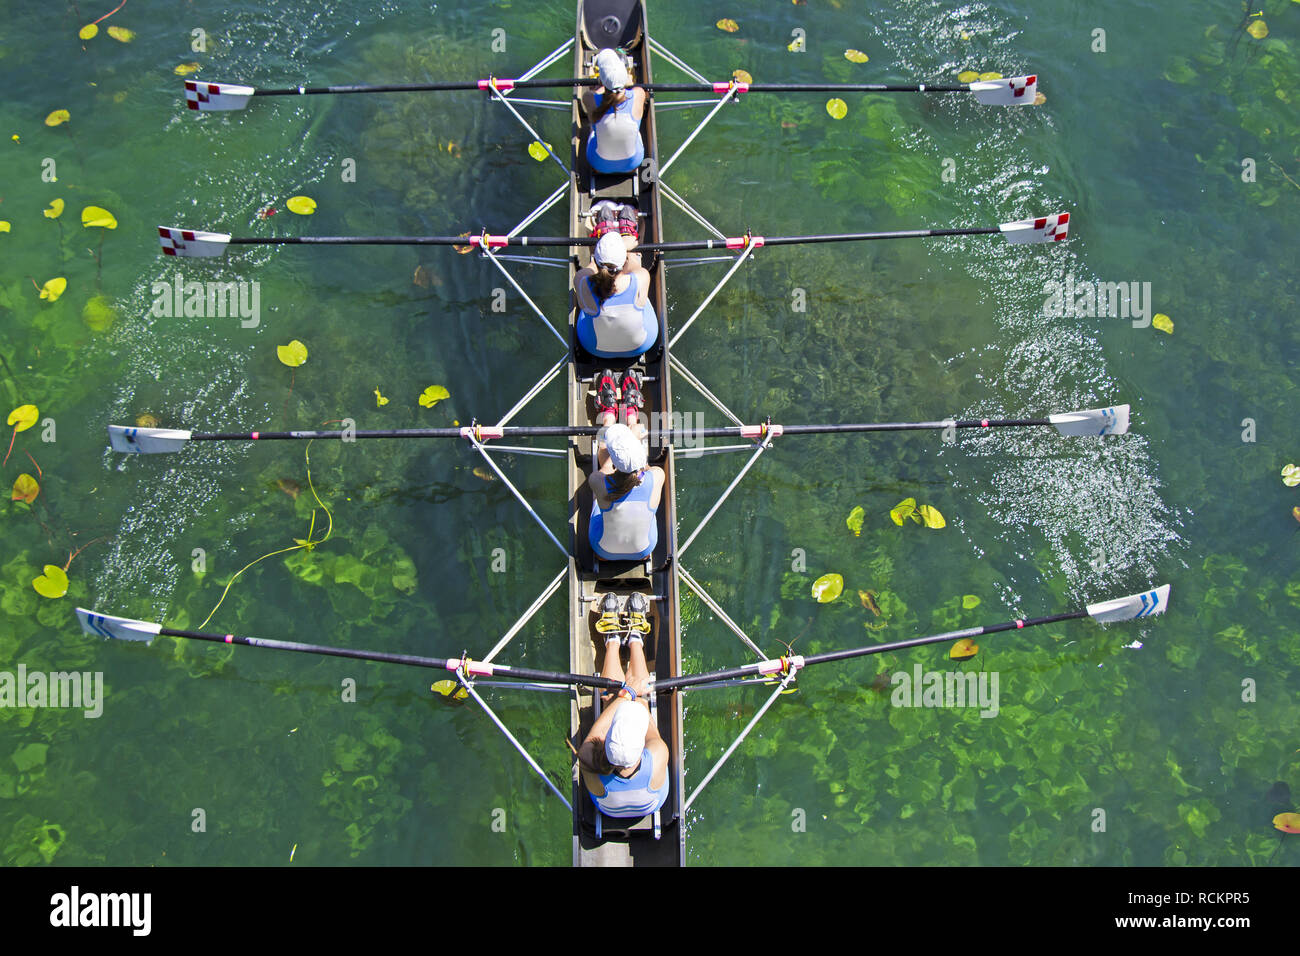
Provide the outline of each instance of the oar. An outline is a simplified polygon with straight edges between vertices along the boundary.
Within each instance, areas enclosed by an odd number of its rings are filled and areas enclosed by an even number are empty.
[[[790,667],[801,668],[815,664],[848,659],[989,634],[1089,617],[1100,623],[1113,623],[1149,617],[1162,613],[1167,609],[1171,586],[1166,584],[1141,593],[1100,603],[1087,605],[1084,609],[1046,617],[1015,620],[994,625],[958,630],[935,635],[839,651],[762,661],[734,668],[655,681],[654,690],[661,692],[715,681],[779,673]]]
[[[492,676],[615,689],[622,687],[620,682],[604,677],[555,672],[454,658],[447,659],[342,648],[292,642],[166,628],[156,623],[100,614],[77,607],[76,614],[84,632],[104,638],[148,643],[158,636],[164,636],[380,662],[451,671],[456,671],[462,667],[473,676]]]
[[[303,86],[271,89],[260,89],[244,85],[188,80],[184,84],[188,108],[197,111],[227,111],[244,109],[253,96],[271,96],[405,92],[480,91],[522,89],[592,87],[600,85],[597,78],[526,80],[489,78],[476,80],[413,84]],[[980,105],[1014,106],[1035,105],[1037,75],[1021,76],[962,84],[844,84],[742,83],[734,80],[710,83],[643,83],[641,88],[658,92],[709,92],[720,95],[733,91],[737,94],[749,93],[854,92],[883,93],[971,93]]]
[[[568,246],[593,246],[597,241],[590,237],[475,235],[451,236],[315,236],[293,237],[239,237],[215,232],[160,226],[158,231],[164,255],[186,257],[213,257],[222,255],[230,245],[370,245],[465,246],[473,248]],[[1016,221],[989,227],[941,228],[876,232],[767,237],[748,234],[739,237],[675,242],[648,243],[637,246],[633,251],[678,251],[771,246],[894,239],[1002,234],[1011,244],[1023,244],[1061,241],[1068,238],[1070,213],[1064,213]]]
[[[472,438],[480,442],[507,437],[559,437],[596,435],[598,426],[468,426],[416,429],[208,433],[163,428],[109,425],[110,446],[117,452],[148,454],[178,452],[188,443],[193,441],[342,440],[393,438]],[[1053,426],[1061,434],[1069,437],[1119,435],[1127,433],[1131,406],[1124,404],[1102,408],[1054,414],[1045,418],[948,420],[940,421],[793,425],[763,424],[691,429],[668,429],[653,433],[658,439],[671,443],[680,439],[682,444],[705,438],[738,437],[756,439],[786,435],[1010,427]]]

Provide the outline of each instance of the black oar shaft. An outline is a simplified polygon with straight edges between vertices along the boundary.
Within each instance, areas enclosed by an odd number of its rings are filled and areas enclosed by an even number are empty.
[[[360,84],[258,89],[252,95],[263,96],[412,92],[476,91],[485,88],[481,80],[432,83],[364,85]],[[766,93],[831,92],[915,92],[938,93],[969,92],[969,85],[887,84],[751,84],[742,87],[742,92]],[[571,88],[577,86],[599,86],[599,80],[595,78],[528,80],[497,79],[501,90],[520,89]],[[641,88],[658,92],[718,92],[724,84],[698,83],[662,83],[640,84]]]
[[[464,433],[460,427],[445,428],[338,431],[307,431],[228,433],[192,433],[189,438],[194,441],[265,440],[347,440],[401,438],[458,438]],[[946,420],[940,421],[794,425],[779,426],[782,434],[789,435],[835,433],[887,432],[914,430],[938,430],[949,428],[1022,427],[1051,425],[1049,418],[1032,419]],[[677,441],[684,444],[706,438],[750,437],[751,427],[726,426],[705,428],[663,430],[652,433],[656,439],[669,443]],[[596,435],[600,428],[594,426],[504,426],[501,437],[563,437]]]
[[[342,245],[467,246],[476,244],[480,236],[311,236],[289,237],[231,237],[230,245]],[[774,246],[897,239],[999,234],[1000,227],[969,227],[795,236],[761,237],[761,245]],[[597,240],[589,237],[537,236],[491,236],[490,247],[555,247],[594,246]],[[671,242],[648,243],[637,246],[633,251],[691,251],[740,248],[736,240],[708,239]]]
[[[1089,613],[1085,610],[1044,617],[1018,620],[987,626],[964,629],[890,643],[803,656],[803,666],[848,659],[1011,630],[1087,617]],[[734,668],[656,681],[653,688],[659,692],[719,681],[754,676],[763,673],[764,664],[756,663]]]
[[[386,663],[393,663],[442,670],[455,670],[458,659],[451,659],[452,666],[448,667],[449,659],[343,648],[285,641],[162,628],[159,635],[221,643]],[[619,682],[605,677],[557,672],[492,664],[491,675],[526,680],[534,680],[583,685],[602,688],[617,689],[623,685]]]

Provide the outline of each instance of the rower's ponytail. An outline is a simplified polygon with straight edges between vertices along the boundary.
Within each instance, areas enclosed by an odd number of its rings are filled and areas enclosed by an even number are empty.
[[[592,290],[598,301],[603,302],[613,294],[614,286],[619,270],[609,265],[599,266],[590,281]]]
[[[625,101],[628,95],[625,89],[612,92],[607,91],[602,97],[601,101],[592,113],[591,120],[593,124],[598,123],[605,114]]]

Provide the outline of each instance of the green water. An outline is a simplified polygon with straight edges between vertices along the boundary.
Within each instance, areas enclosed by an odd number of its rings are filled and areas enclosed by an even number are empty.
[[[847,118],[830,120],[822,96],[750,97],[724,110],[670,171],[669,182],[725,233],[785,234],[991,223],[1066,209],[1073,214],[1070,243],[1020,248],[984,239],[765,249],[740,272],[674,350],[743,419],[799,423],[1040,414],[1130,401],[1133,433],[1103,442],[1022,430],[943,443],[933,434],[782,439],[767,453],[689,551],[683,563],[766,651],[822,651],[1055,612],[1169,581],[1175,592],[1166,618],[1103,630],[1082,621],[985,638],[971,667],[1000,674],[1001,713],[893,708],[871,681],[902,668],[950,669],[945,646],[807,670],[690,810],[687,852],[692,864],[1264,864],[1279,845],[1266,792],[1278,779],[1297,789],[1295,494],[1279,469],[1295,459],[1296,283],[1289,240],[1297,225],[1297,5],[1266,0],[1267,40],[1247,36],[1242,8],[1229,3],[1149,4],[904,3],[876,13],[857,3],[703,5],[660,0],[649,11],[657,38],[711,78],[744,67],[759,81],[945,81],[964,69],[1039,72],[1047,103],[1035,110],[981,110],[964,99],[846,95]],[[73,605],[197,628],[241,566],[308,535],[317,493],[334,522],[324,545],[263,560],[238,578],[209,630],[437,656],[485,653],[563,565],[563,557],[464,447],[413,443],[312,444],[310,484],[302,445],[195,445],[179,455],[124,460],[106,450],[104,426],[152,414],[164,425],[210,431],[303,428],[350,417],[363,429],[496,419],[559,357],[559,346],[511,289],[505,314],[490,310],[501,279],[488,263],[445,250],[280,248],[181,262],[185,280],[260,282],[261,321],[153,316],[151,283],[172,281],[178,262],[158,255],[156,224],[265,235],[505,231],[555,187],[558,170],[527,157],[528,135],[474,94],[264,99],[239,113],[196,116],[183,108],[176,65],[198,62],[198,77],[263,85],[515,76],[565,40],[573,24],[569,3],[314,4],[311,12],[239,2],[207,8],[134,0],[107,21],[136,31],[131,44],[75,35],[100,9],[0,3],[0,220],[0,325],[6,409],[32,402],[57,428],[19,433],[2,478],[42,469],[35,505],[6,504],[0,560],[0,669],[103,671],[107,701],[96,721],[66,710],[0,708],[0,860],[13,864],[300,864],[568,864],[570,817],[475,707],[444,708],[416,670],[170,641],[101,644],[79,635]],[[1118,319],[1045,317],[1043,284],[1071,273],[1077,280],[1148,281],[1173,336]],[[566,698],[490,692],[492,707],[558,782],[567,778]],[[762,700],[730,689],[687,697],[688,788],[699,779]],[[688,535],[743,461],[718,455],[679,464],[679,516]],[[547,606],[499,659],[543,668],[567,663],[563,597]],[[561,470],[547,459],[503,456],[508,474],[553,530],[564,526]],[[743,663],[746,649],[690,600],[683,643],[691,668]],[[671,270],[670,325],[683,323],[722,272],[715,266]],[[557,322],[568,299],[559,271],[523,265],[513,274]],[[29,582],[84,544],[64,599],[40,598]],[[940,509],[947,528],[895,527],[888,511],[907,496]],[[562,423],[561,386],[551,386],[517,421]],[[850,599],[818,606],[808,589],[826,571],[843,574]],[[665,156],[689,131],[697,109],[660,118]],[[103,238],[79,223],[85,204],[109,208],[120,225]],[[529,111],[546,139],[566,142],[565,113]],[[275,355],[292,338],[306,343],[310,359],[293,373]],[[724,420],[679,380],[678,407]],[[82,309],[101,294],[116,316],[91,328]],[[69,287],[55,303],[39,301],[34,286],[61,275]],[[700,228],[670,209],[668,236],[697,238]],[[296,193],[319,202],[310,220],[285,209]],[[452,395],[430,410],[415,401],[433,383]],[[562,208],[529,231],[562,234]],[[860,538],[844,525],[856,505],[867,511]],[[856,600],[866,588],[878,594],[879,619]],[[806,31],[807,53],[787,51],[795,27]],[[49,129],[42,118],[64,107],[72,122]],[[56,197],[67,203],[57,222],[40,213]],[[207,52],[190,50],[193,29],[208,31]],[[1242,182],[1243,157],[1255,159],[1257,182]]]

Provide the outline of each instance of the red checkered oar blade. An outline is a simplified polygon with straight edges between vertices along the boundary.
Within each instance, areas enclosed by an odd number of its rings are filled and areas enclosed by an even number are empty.
[[[1062,241],[1068,238],[1070,214],[1066,212],[1054,215],[1002,224],[998,227],[1009,243],[1022,244]]]
[[[164,255],[186,257],[215,257],[223,254],[231,239],[231,235],[159,226],[158,230],[162,249]]]
[[[1037,75],[1029,75],[986,81],[973,82],[968,86],[979,104],[985,105],[1006,106],[1035,106]]]
[[[243,109],[256,91],[251,87],[232,84],[214,83],[192,80],[185,80],[186,105],[189,109],[200,111],[229,111]]]

